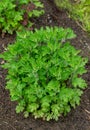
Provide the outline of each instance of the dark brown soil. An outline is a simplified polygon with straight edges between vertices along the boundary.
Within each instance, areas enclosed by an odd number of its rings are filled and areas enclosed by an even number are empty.
[[[77,39],[76,37],[73,41],[72,39],[72,45],[74,45],[77,49],[81,49],[81,55],[85,56],[89,58],[89,61],[86,67],[87,69],[87,74],[84,75],[85,80],[86,79],[88,86],[89,87],[85,90],[83,96],[82,94],[81,102],[80,106],[76,107],[76,109],[72,109],[72,111],[65,117],[60,117],[58,121],[57,122],[52,120],[53,121],[48,122],[41,120],[43,119],[39,119],[35,120],[31,115],[29,118],[25,119],[22,114],[18,114],[18,116],[15,112],[15,109],[16,103],[10,101],[9,93],[6,89],[5,91],[5,79],[6,71],[4,70],[0,67],[0,130],[90,130],[90,77],[89,79],[90,73],[90,38],[87,33],[82,30],[76,23],[76,22],[69,18],[66,12],[64,11],[59,11],[55,6],[51,0],[40,0],[44,3],[45,7],[45,14],[39,18],[31,20],[35,23],[34,27],[40,28],[42,25],[43,27],[48,26],[59,26],[68,27],[72,28],[77,35]],[[1,35],[0,38],[0,53],[4,51],[7,44],[12,43],[15,39],[15,35],[11,36],[10,35],[6,35],[5,38],[1,38]],[[1,59],[0,61],[1,65],[3,62]]]

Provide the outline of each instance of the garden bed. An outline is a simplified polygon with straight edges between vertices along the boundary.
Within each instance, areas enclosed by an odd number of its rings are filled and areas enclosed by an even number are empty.
[[[25,119],[22,114],[22,113],[17,115],[15,111],[16,102],[11,102],[10,100],[9,93],[6,89],[5,91],[5,79],[6,71],[1,68],[0,69],[0,130],[89,130],[90,128],[90,77],[89,79],[90,73],[90,36],[79,27],[76,23],[76,22],[69,18],[66,12],[64,11],[59,11],[55,6],[52,1],[53,0],[41,0],[44,4],[45,9],[45,13],[44,15],[40,17],[35,19],[36,18],[31,19],[34,24],[32,29],[34,28],[38,28],[38,29],[43,26],[43,27],[48,26],[57,26],[61,27],[61,26],[65,28],[69,27],[73,29],[77,36],[73,41],[72,39],[72,45],[76,47],[77,49],[81,49],[81,55],[85,57],[88,57],[89,60],[87,65],[86,66],[87,70],[87,74],[84,74],[84,79],[87,81],[88,87],[84,92],[84,93],[81,99],[81,103],[80,106],[76,107],[76,109],[72,109],[72,111],[65,117],[60,117],[58,121],[57,122],[52,120],[53,121],[48,122],[44,121],[41,119],[37,119],[35,120],[31,115],[29,118]],[[0,53],[4,51],[5,47],[10,43],[14,43],[13,42],[15,39],[15,35],[10,35],[6,34],[6,35],[3,39],[0,35]],[[0,61],[1,65],[3,62],[1,59]]]

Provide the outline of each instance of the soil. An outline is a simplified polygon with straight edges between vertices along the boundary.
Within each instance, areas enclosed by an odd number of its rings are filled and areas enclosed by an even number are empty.
[[[45,14],[39,18],[33,18],[32,20],[34,24],[33,28],[40,28],[41,26],[45,27],[46,26],[63,26],[64,28],[68,27],[72,28],[77,35],[77,36],[73,41],[72,39],[71,44],[77,48],[77,49],[81,49],[81,55],[85,57],[88,57],[89,60],[87,66],[86,64],[87,72],[83,77],[86,80],[88,85],[87,89],[85,89],[81,99],[81,103],[80,106],[77,106],[76,109],[72,109],[70,113],[65,117],[60,117],[58,121],[51,120],[50,122],[43,121],[42,119],[36,119],[35,121],[34,117],[30,116],[30,117],[26,119],[24,118],[22,113],[17,115],[15,112],[15,110],[16,102],[11,102],[10,99],[9,93],[6,89],[5,91],[5,86],[6,82],[5,81],[6,71],[4,70],[0,67],[0,130],[90,130],[90,77],[89,79],[90,73],[90,36],[79,27],[81,26],[78,26],[76,21],[73,20],[69,17],[68,16],[66,11],[62,11],[57,9],[52,0],[40,0],[44,3],[45,9]],[[2,53],[5,49],[8,44],[13,43],[15,39],[15,35],[10,35],[6,34],[6,35],[3,39],[0,35],[0,53]],[[0,61],[0,64],[4,63],[3,62],[2,58]]]

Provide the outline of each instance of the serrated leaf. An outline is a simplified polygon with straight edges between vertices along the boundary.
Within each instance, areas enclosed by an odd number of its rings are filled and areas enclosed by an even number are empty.
[[[23,111],[24,110],[24,106],[20,105],[19,104],[16,108],[16,113],[19,113]]]
[[[86,80],[84,80],[81,78],[74,78],[72,81],[72,83],[75,88],[78,87],[82,89],[84,89],[87,85],[85,81]]]
[[[38,104],[34,103],[30,103],[30,104],[27,109],[29,113],[30,112],[33,112],[37,110],[39,106]]]
[[[24,116],[25,118],[29,117],[29,112],[25,111],[24,114]]]

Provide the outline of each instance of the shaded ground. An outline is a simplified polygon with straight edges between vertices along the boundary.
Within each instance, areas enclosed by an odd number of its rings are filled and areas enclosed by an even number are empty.
[[[86,56],[89,58],[89,61],[86,67],[88,72],[84,76],[88,84],[88,88],[85,90],[81,100],[81,104],[76,109],[72,109],[72,111],[65,117],[60,117],[58,121],[57,122],[53,121],[53,120],[49,122],[43,121],[40,119],[35,120],[31,115],[29,118],[25,119],[22,114],[17,115],[15,112],[15,109],[16,103],[10,101],[9,92],[5,90],[5,79],[6,71],[1,68],[0,69],[0,130],[90,130],[90,77],[89,79],[90,73],[90,38],[76,23],[76,22],[69,18],[68,17],[66,12],[57,10],[53,3],[52,4],[52,0],[40,0],[44,3],[45,7],[45,14],[39,18],[35,19],[33,19],[31,20],[35,23],[34,27],[40,28],[42,26],[56,26],[71,27],[77,35],[77,39],[76,37],[72,42],[72,46],[73,44],[77,49],[81,49],[81,55]],[[15,40],[15,36],[6,35],[6,36],[3,40],[0,36],[0,53],[3,52],[7,44],[11,43]],[[0,61],[1,65],[3,61],[1,59]]]

